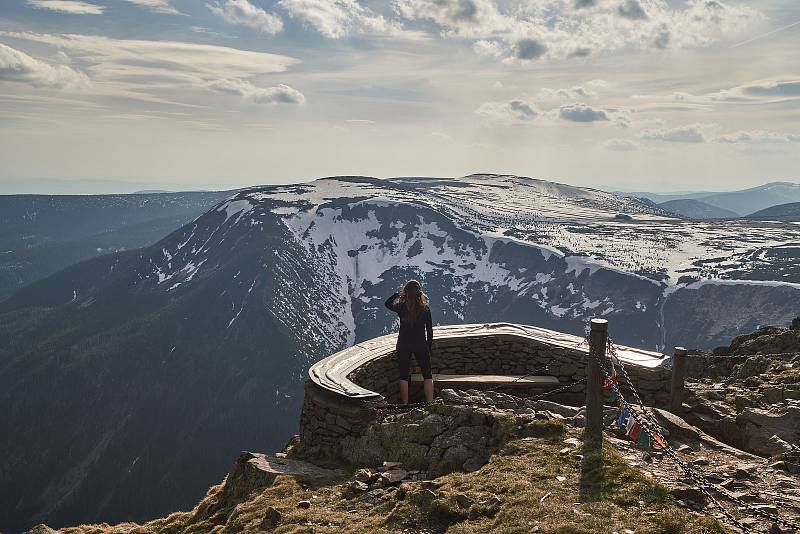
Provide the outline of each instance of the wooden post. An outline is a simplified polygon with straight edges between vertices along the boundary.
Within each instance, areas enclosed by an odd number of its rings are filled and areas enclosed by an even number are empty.
[[[673,360],[671,384],[670,405],[670,411],[675,414],[681,413],[684,397],[684,385],[686,373],[686,365],[687,349],[680,347],[676,347],[674,353]]]
[[[590,323],[590,354],[587,366],[586,407],[586,424],[584,434],[584,441],[595,440],[602,441],[603,413],[603,397],[602,387],[603,375],[597,358],[601,361],[605,361],[608,335],[608,321],[604,319],[592,319]]]

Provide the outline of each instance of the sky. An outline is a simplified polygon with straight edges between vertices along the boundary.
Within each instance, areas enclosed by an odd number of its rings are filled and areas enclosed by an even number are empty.
[[[300,182],[331,175],[406,176],[460,176],[479,172],[517,174],[578,185],[626,191],[730,190],[776,181],[800,181],[800,1],[784,0],[338,0],[0,0],[0,192],[129,188],[220,189],[262,184]]]

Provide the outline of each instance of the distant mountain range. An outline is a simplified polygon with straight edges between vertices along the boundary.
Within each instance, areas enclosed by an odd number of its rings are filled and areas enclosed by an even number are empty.
[[[17,290],[77,262],[103,254],[139,248],[153,243],[195,218],[233,193],[229,192],[148,193],[123,195],[18,195],[0,196],[0,300]]]
[[[712,347],[763,324],[783,324],[796,314],[800,288],[800,248],[795,224],[743,220],[701,221],[675,219],[658,206],[605,192],[517,176],[479,175],[460,179],[339,177],[302,184],[242,190],[148,247],[94,257],[27,286],[0,303],[0,463],[0,530],[14,532],[43,520],[52,526],[103,521],[142,520],[189,507],[229,470],[230,458],[243,449],[275,451],[295,430],[305,374],[313,362],[347,346],[394,330],[396,319],[383,308],[383,300],[409,278],[419,278],[432,300],[435,324],[518,321],[582,335],[589,317],[607,316],[617,342],[644,347]]]
[[[748,216],[748,218],[754,219],[767,220],[800,221],[800,202],[794,202],[770,207],[759,211]]]
[[[677,199],[660,203],[657,205],[668,211],[684,217],[695,219],[734,219],[740,216],[735,212],[709,204],[699,200],[691,199]]]
[[[745,216],[776,205],[794,202],[800,202],[800,183],[786,182],[773,182],[763,185],[738,191],[724,192],[703,192],[664,194],[660,194],[645,192],[621,192],[617,194],[648,199],[675,213],[688,217],[701,218],[727,218],[731,215],[720,215],[724,213],[732,213],[736,216]],[[725,210],[718,212],[704,206],[704,204]],[[702,203],[687,202],[675,204],[679,200],[694,200]],[[710,217],[702,216],[707,213]]]

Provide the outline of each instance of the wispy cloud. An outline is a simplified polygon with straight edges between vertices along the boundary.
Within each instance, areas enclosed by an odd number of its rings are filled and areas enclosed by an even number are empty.
[[[475,110],[476,115],[491,123],[500,124],[508,124],[523,123],[531,121],[541,114],[533,105],[521,99],[516,99],[505,102],[498,102],[496,101],[483,103],[479,108]]]
[[[562,88],[554,89],[545,87],[539,90],[536,95],[537,100],[574,100],[594,98],[598,98],[598,93],[581,85],[576,85],[569,88]]]
[[[31,7],[38,9],[45,10],[54,11],[71,14],[103,14],[105,7],[91,3],[75,0],[26,0],[27,4]]]
[[[740,42],[733,45],[729,48],[734,49],[746,45],[759,40],[763,39],[792,28],[796,26],[800,25],[800,21],[796,21],[792,23],[781,27],[760,35],[751,38]]]
[[[305,103],[305,96],[299,91],[287,85],[283,84],[272,87],[259,87],[247,81],[239,79],[224,79],[211,82],[208,86],[211,90],[228,94],[239,96],[247,100],[260,104],[301,104]]]
[[[714,140],[715,142],[729,144],[739,144],[782,143],[800,143],[800,134],[792,134],[761,130],[755,130],[751,131],[739,131],[718,136]]]
[[[153,12],[167,14],[181,15],[182,13],[173,6],[171,5],[170,0],[123,0],[125,1],[148,9]]]
[[[27,84],[36,87],[43,87],[63,89],[85,88],[89,83],[88,78],[77,70],[65,65],[53,65],[32,57],[25,53],[0,43],[0,81],[7,81]]]
[[[636,143],[632,141],[625,139],[609,139],[602,144],[607,149],[612,151],[623,152],[631,152],[640,150],[640,146]]]
[[[91,79],[99,83],[93,84],[93,91],[136,99],[159,101],[165,100],[155,95],[174,89],[182,90],[186,96],[194,89],[206,91],[209,83],[219,80],[246,79],[285,71],[299,60],[287,56],[243,50],[222,46],[170,41],[125,40],[91,35],[61,34],[40,34],[21,32],[0,32],[1,35],[48,45],[69,51],[72,58],[87,66],[83,69]],[[54,72],[67,76],[71,72],[78,72],[65,66],[51,67],[51,71],[40,65],[47,65],[30,57],[24,64],[33,66],[26,69],[41,72],[37,79],[47,79],[55,76]]]
[[[283,30],[283,22],[281,18],[262,9],[252,4],[247,0],[224,0],[221,2],[216,2],[213,4],[205,4],[209,9],[229,24],[243,26],[254,29],[266,34],[275,35]]]
[[[640,137],[645,140],[649,140],[679,143],[702,143],[706,142],[706,125],[698,124],[671,128],[647,129],[641,132]]]

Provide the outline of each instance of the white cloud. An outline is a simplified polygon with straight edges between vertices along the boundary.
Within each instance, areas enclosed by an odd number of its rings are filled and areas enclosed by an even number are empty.
[[[54,11],[72,14],[103,14],[105,7],[94,4],[77,0],[26,0],[28,5],[37,9]]]
[[[602,143],[608,150],[626,152],[638,151],[641,148],[638,144],[632,141],[624,139],[610,139]]]
[[[392,34],[399,31],[399,27],[384,17],[375,13],[355,0],[280,0],[279,5],[293,18],[301,20],[308,26],[326,37],[337,39],[354,33],[359,34]]]
[[[255,85],[248,81],[239,79],[220,79],[209,83],[208,87],[215,91],[238,96],[258,104],[301,104],[305,103],[305,97],[301,92],[285,84],[280,84],[276,86],[263,88]]]
[[[157,13],[180,15],[183,14],[170,4],[170,0],[123,0],[125,1],[148,9]]]
[[[593,108],[585,104],[570,104],[559,107],[558,115],[561,119],[574,122],[590,122],[607,121],[610,119],[608,114],[605,110]]]
[[[667,2],[652,0],[632,0],[593,2],[570,0],[545,0],[521,2],[498,2],[491,0],[394,0],[397,12],[407,21],[432,21],[439,35],[471,40],[476,52],[510,61],[530,61],[542,58],[558,58],[581,57],[628,48],[649,49],[707,47],[730,35],[737,35],[764,16],[757,11],[744,5],[729,5],[717,0],[689,0],[681,6],[671,6]]]
[[[759,97],[800,97],[800,80],[795,79],[789,80],[771,80],[753,83],[737,88],[737,90],[746,96]]]
[[[649,17],[644,9],[638,0],[622,0],[624,1],[617,6],[617,13],[622,17],[633,20],[647,20]]]
[[[557,89],[547,88],[543,88],[538,91],[536,96],[537,100],[574,100],[592,98],[597,98],[598,93],[579,85],[577,85],[570,88],[561,88]]]
[[[66,89],[82,88],[88,86],[89,82],[86,76],[78,71],[65,65],[52,65],[32,57],[25,53],[0,43],[0,82],[6,81],[11,82],[24,83],[36,87],[44,87]]]
[[[1,35],[48,45],[68,51],[73,60],[87,66],[83,69],[96,83],[92,86],[94,92],[136,99],[162,102],[167,101],[158,95],[170,90],[178,90],[188,98],[190,94],[189,89],[206,90],[209,83],[219,80],[244,79],[285,71],[299,60],[287,56],[243,50],[222,46],[170,41],[124,40],[99,36],[66,34],[55,35],[0,31]]]
[[[475,112],[480,117],[494,123],[505,124],[523,123],[535,119],[539,114],[538,110],[532,105],[521,99],[516,99],[506,102],[488,102],[481,105]]]
[[[800,100],[800,79],[792,77],[753,81],[730,88],[704,94],[693,94],[685,92],[675,92],[672,96],[673,100],[684,102],[703,103],[734,103],[769,104],[796,100]]]
[[[643,130],[640,135],[641,138],[647,140],[653,140],[680,143],[704,143],[706,140],[706,126],[701,124],[695,124],[668,129],[668,128],[651,129]]]
[[[239,25],[251,28],[267,34],[274,35],[283,30],[283,22],[281,18],[262,9],[252,4],[247,0],[224,0],[222,3],[206,4],[209,9],[228,23],[234,25]]]
[[[746,144],[769,143],[800,143],[800,134],[791,134],[760,130],[752,131],[739,131],[718,136],[714,140],[715,142],[729,144]]]

